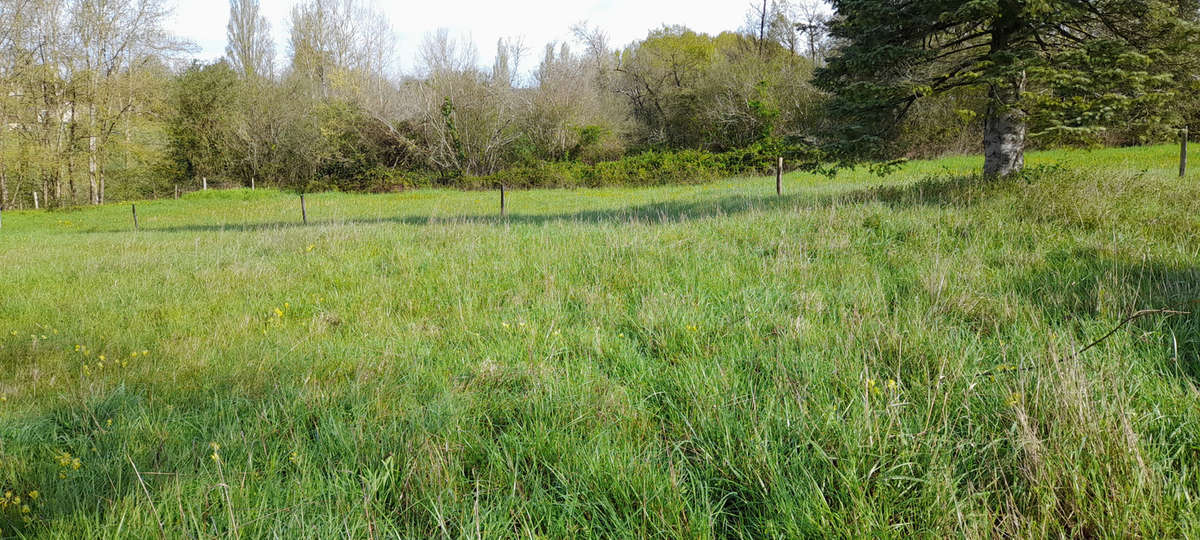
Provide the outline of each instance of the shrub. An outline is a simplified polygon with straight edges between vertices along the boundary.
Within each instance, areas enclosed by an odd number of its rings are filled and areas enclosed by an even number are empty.
[[[671,184],[697,183],[730,176],[768,173],[773,170],[779,157],[784,157],[794,164],[798,161],[810,162],[813,156],[806,146],[793,141],[767,139],[749,147],[724,153],[715,153],[701,150],[651,151],[610,161],[603,161],[592,164],[577,161],[557,162],[541,162],[509,168],[488,176],[469,176],[450,180],[449,186],[465,189],[489,189],[501,184],[514,189],[622,186],[653,186]]]

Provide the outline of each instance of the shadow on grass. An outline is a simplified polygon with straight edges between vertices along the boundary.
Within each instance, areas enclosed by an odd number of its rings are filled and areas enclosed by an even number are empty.
[[[391,224],[413,226],[453,224],[510,225],[542,225],[550,223],[614,224],[627,223],[656,224],[675,223],[738,215],[759,211],[795,210],[877,202],[896,207],[936,206],[947,207],[964,207],[976,204],[1011,183],[1006,181],[988,181],[977,175],[934,177],[910,185],[869,187],[833,194],[796,194],[780,196],[735,196],[699,201],[665,201],[629,207],[548,214],[512,214],[502,217],[497,214],[468,214],[445,216],[405,216],[335,220],[312,220],[306,225],[297,221],[282,221],[259,223],[181,225],[157,228],[143,228],[142,231],[176,233],[215,232],[251,232],[315,226],[342,225],[368,225]]]
[[[1073,324],[1082,320],[1100,318],[1122,318],[1142,310],[1167,309],[1191,313],[1187,315],[1149,317],[1135,322],[1132,328],[1139,328],[1146,332],[1146,339],[1158,340],[1157,345],[1166,348],[1172,365],[1164,366],[1200,383],[1200,267],[1125,259],[1094,249],[1077,249],[1051,253],[1043,265],[1013,281],[1012,288],[1039,306],[1046,320],[1055,324]],[[1088,341],[1101,336],[1087,336]]]

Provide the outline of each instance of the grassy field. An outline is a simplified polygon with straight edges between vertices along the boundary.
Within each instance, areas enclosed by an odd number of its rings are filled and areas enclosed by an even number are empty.
[[[1080,355],[1139,309],[1200,309],[1200,180],[1176,178],[1173,147],[1033,154],[1025,178],[989,183],[969,175],[981,162],[968,157],[913,164],[885,179],[858,170],[830,179],[792,174],[777,199],[773,179],[737,179],[705,185],[637,190],[511,192],[508,219],[497,218],[497,193],[421,191],[390,195],[316,194],[308,198],[310,226],[302,226],[296,197],[269,191],[206,192],[137,205],[142,230],[133,232],[128,204],[59,212],[4,212],[0,244],[0,537],[117,538],[660,537],[1200,537],[1200,316],[1155,314],[1138,319]]]

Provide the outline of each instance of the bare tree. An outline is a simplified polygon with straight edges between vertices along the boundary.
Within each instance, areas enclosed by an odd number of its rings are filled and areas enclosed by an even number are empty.
[[[828,34],[828,25],[830,21],[830,16],[823,3],[818,0],[803,0],[794,7],[794,15],[792,19],[793,26],[796,31],[806,36],[809,50],[809,59],[819,66],[823,61],[823,50]]]
[[[227,28],[227,41],[226,56],[232,68],[244,77],[250,79],[273,76],[274,70],[274,43],[271,36],[270,22],[261,14],[260,0],[230,0],[230,18]]]
[[[505,84],[511,87],[520,85],[521,76],[520,72],[522,60],[528,54],[528,49],[521,38],[501,38],[497,44],[497,52],[492,71],[492,79],[498,84]]]
[[[94,205],[104,202],[105,180],[101,162],[105,147],[124,117],[132,112],[134,104],[129,94],[121,92],[121,78],[129,76],[159,55],[180,50],[181,45],[173,41],[163,28],[170,11],[162,0],[75,0],[71,12],[71,26],[76,53],[74,70],[85,81],[79,96],[87,108],[87,151],[90,200]]]
[[[393,70],[395,35],[385,15],[370,0],[311,0],[293,8],[290,23],[291,74],[313,82],[319,95],[326,97],[366,80],[376,82],[389,80]],[[344,87],[335,89],[336,84]]]

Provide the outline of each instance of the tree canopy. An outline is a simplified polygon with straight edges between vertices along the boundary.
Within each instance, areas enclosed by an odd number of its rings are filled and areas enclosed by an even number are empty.
[[[984,121],[985,174],[1000,176],[1021,170],[1030,126],[1036,127],[1035,136],[1086,136],[1121,121],[1160,124],[1167,120],[1160,105],[1178,89],[1177,61],[1195,42],[1191,17],[1196,11],[1186,3],[1149,0],[833,0],[836,16],[829,29],[838,49],[827,67],[817,72],[817,85],[835,94],[830,107],[836,150],[843,158],[884,157],[901,121],[919,99],[967,87],[982,87],[988,98]]]

